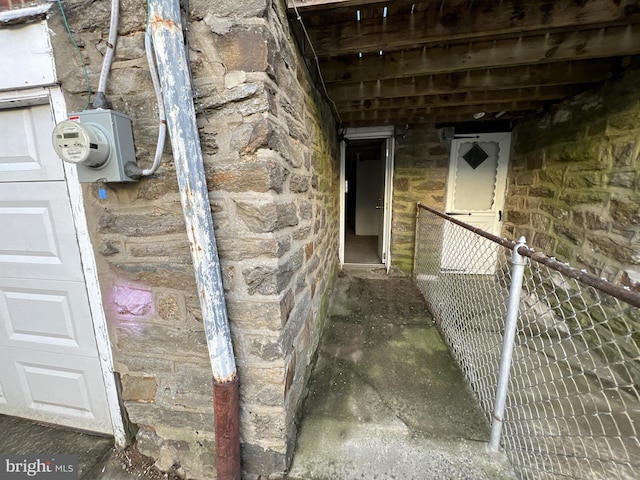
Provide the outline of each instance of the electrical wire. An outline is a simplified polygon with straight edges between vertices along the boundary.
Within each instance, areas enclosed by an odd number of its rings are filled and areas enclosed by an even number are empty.
[[[114,55],[118,36],[119,10],[120,4],[119,0],[111,0],[111,14],[109,26],[109,33],[107,43],[107,47],[103,61],[101,72],[99,80],[99,84],[93,104],[93,108],[109,108],[109,103],[105,94],[109,75]]]
[[[82,53],[75,40],[72,33],[69,25],[67,19],[61,0],[56,0],[58,4],[66,30],[73,45],[74,46],[82,65],[87,86],[87,105],[84,109],[88,109],[91,104],[91,96],[92,94],[89,76],[84,59]]]
[[[337,105],[330,96],[328,92],[320,66],[319,59],[311,40],[307,30],[304,24],[301,16],[297,8],[296,4],[296,0],[293,0],[292,2],[296,17],[302,29],[306,39],[311,49],[316,65],[320,81],[322,85],[326,98],[328,99],[332,106],[335,114],[338,119],[339,124],[342,125],[342,121],[338,111]]]
[[[155,63],[151,32],[151,26],[148,21],[145,36],[145,50],[156,98],[158,109],[159,121],[158,140],[156,146],[156,150],[153,163],[151,168],[142,170],[141,176],[149,176],[156,172],[160,164],[165,144],[167,124],[165,110],[157,68]]]

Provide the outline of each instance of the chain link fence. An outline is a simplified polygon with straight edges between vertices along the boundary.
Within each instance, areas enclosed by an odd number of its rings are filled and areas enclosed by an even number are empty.
[[[640,295],[570,267],[524,247],[517,251],[528,258],[518,310],[516,332],[500,443],[520,479],[640,479]],[[492,236],[419,204],[416,231],[414,278],[425,298],[438,328],[460,366],[488,421],[492,421],[511,278],[511,256],[515,243]]]

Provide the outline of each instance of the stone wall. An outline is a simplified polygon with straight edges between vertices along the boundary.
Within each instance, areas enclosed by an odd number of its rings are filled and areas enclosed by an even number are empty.
[[[287,467],[295,440],[295,421],[318,340],[337,265],[337,238],[339,158],[332,114],[314,86],[291,38],[283,4],[266,0],[240,0],[235,2],[191,0],[189,28],[193,74],[198,96],[198,121],[240,382],[243,478],[277,475]],[[99,199],[96,185],[84,185],[86,207],[118,374],[122,384],[122,400],[130,421],[137,425],[137,445],[142,452],[153,457],[161,470],[174,470],[191,479],[215,477],[211,372],[169,142],[157,174],[133,184],[107,184],[107,199]],[[149,167],[155,148],[158,113],[144,53],[146,1],[122,0],[119,37],[107,95],[114,109],[132,117],[137,158],[140,166]],[[69,23],[95,89],[108,34],[109,2],[68,1],[63,1]],[[81,110],[87,106],[87,87],[78,53],[74,50],[57,9],[52,9],[50,22],[58,75],[65,93],[69,112]]]
[[[512,239],[524,234],[532,247],[596,275],[640,291],[640,98],[640,72],[632,71],[620,80],[608,83],[597,90],[582,94],[566,102],[547,114],[518,125],[514,133],[514,147],[511,162],[504,234]]]
[[[412,272],[414,251],[416,206],[417,202],[442,211],[445,207],[445,192],[449,161],[449,146],[441,136],[443,131],[427,126],[409,128],[404,135],[396,137],[394,170],[391,257],[393,265],[408,273]]]

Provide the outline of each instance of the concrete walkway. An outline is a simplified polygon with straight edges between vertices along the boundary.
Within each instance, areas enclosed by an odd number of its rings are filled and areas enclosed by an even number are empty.
[[[131,448],[118,452],[114,449],[113,438],[93,435],[58,427],[43,425],[23,419],[0,415],[0,453],[4,455],[16,454],[21,455],[29,454],[42,455],[78,455],[78,480],[142,480],[177,479],[176,476],[159,472],[153,465],[152,461]]]
[[[348,270],[338,280],[305,407],[292,467],[287,478],[292,480],[421,479],[509,479],[516,478],[503,458],[488,453],[485,448],[489,433],[485,418],[476,405],[457,366],[448,351],[426,310],[425,304],[410,278],[400,275],[387,276],[385,270]]]

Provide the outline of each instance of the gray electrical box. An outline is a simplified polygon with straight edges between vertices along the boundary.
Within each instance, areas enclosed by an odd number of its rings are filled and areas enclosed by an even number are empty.
[[[131,119],[125,115],[115,111],[97,109],[68,114],[68,121],[63,121],[54,128],[52,139],[55,151],[63,160],[77,165],[79,180],[83,182],[94,182],[98,181],[113,182],[128,182],[136,180],[126,175],[124,166],[128,162],[136,162],[131,123]]]

